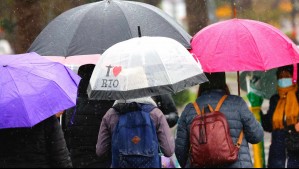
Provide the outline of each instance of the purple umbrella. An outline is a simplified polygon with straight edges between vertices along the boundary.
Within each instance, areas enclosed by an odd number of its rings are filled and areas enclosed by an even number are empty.
[[[30,127],[61,111],[76,105],[76,101],[77,89],[80,79],[81,78],[68,68],[59,63],[50,61],[42,57],[35,53],[25,53],[27,54],[11,55],[0,55],[0,74],[1,76],[0,81],[1,85],[0,92],[0,129],[9,128]]]

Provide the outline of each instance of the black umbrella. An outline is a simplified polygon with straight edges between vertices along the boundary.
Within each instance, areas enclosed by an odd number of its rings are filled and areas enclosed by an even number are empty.
[[[191,37],[174,19],[158,8],[148,4],[130,1],[108,0],[103,1],[91,3],[71,9],[61,14],[48,24],[35,40],[29,49],[28,52],[34,51],[43,56],[65,56],[63,57],[78,55],[101,54],[107,49],[116,43],[130,39],[138,36],[138,25],[141,28],[142,36],[157,36],[168,37],[176,40],[189,50]]]

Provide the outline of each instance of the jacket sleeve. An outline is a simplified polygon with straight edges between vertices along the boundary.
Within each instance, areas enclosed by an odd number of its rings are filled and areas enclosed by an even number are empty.
[[[108,159],[111,154],[111,143],[112,137],[110,131],[109,122],[109,118],[108,120],[109,113],[105,113],[107,114],[103,117],[101,124],[98,136],[98,140],[96,146],[96,154],[102,159]]]
[[[246,103],[243,99],[240,99],[239,109],[240,111],[241,121],[243,125],[243,129],[245,137],[248,142],[252,144],[256,144],[262,141],[264,137],[264,131],[260,122],[257,121],[253,114],[249,109]]]
[[[190,149],[189,133],[187,127],[189,126],[186,117],[189,113],[192,107],[190,103],[189,105],[187,105],[185,109],[182,113],[179,119],[177,128],[177,132],[175,142],[175,154],[177,158],[179,163],[182,167],[186,166],[187,161],[189,156],[189,147]]]
[[[170,94],[167,94],[163,95],[155,96],[155,98],[154,99],[157,104],[159,109],[162,111],[166,118],[168,124],[170,128],[174,127],[177,123],[178,119],[179,118],[177,109],[174,101],[171,95]]]
[[[160,145],[161,150],[165,157],[171,157],[174,153],[174,147],[175,147],[174,143],[174,139],[172,136],[171,131],[168,125],[165,117],[162,112],[158,109],[154,109],[156,116],[157,116],[156,121],[158,121],[158,123],[156,125],[157,131],[157,135]]]
[[[272,119],[277,103],[278,99],[279,99],[277,95],[275,95],[270,98],[269,108],[266,114],[262,114],[262,125],[265,131],[270,132],[272,132]]]
[[[51,159],[51,167],[56,168],[72,168],[72,160],[71,162],[70,154],[67,148],[62,129],[56,117],[52,116],[46,120],[45,126],[45,130],[47,145],[49,151],[49,155]]]

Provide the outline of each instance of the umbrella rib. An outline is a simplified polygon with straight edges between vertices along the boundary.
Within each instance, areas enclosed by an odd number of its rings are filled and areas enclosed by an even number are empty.
[[[16,82],[15,84],[15,80],[12,75],[10,71],[8,70],[10,69],[6,69],[9,74],[13,80],[13,82],[18,92],[18,94],[20,97],[23,105],[26,111],[27,111],[27,109],[26,104],[25,104],[23,99],[21,95],[20,96],[20,92],[19,87],[18,89]],[[29,114],[26,114],[29,122],[31,121],[29,116],[27,115]],[[14,67],[10,67],[15,69],[17,68]]]
[[[56,85],[57,87],[58,85],[58,89],[64,93],[69,99],[70,100],[72,100],[69,96],[65,91],[61,89],[61,86],[60,88],[56,81],[54,81],[51,79],[50,79],[43,77],[40,76],[32,73],[32,75],[34,75],[38,77],[46,79],[55,83]],[[76,85],[79,85],[73,80],[75,79],[71,78],[69,71],[67,71],[66,67],[62,65],[59,63],[54,63],[62,66],[66,69],[66,70],[69,76]],[[29,71],[28,73],[30,73]]]
[[[155,11],[152,9],[144,7],[145,9],[152,10],[154,14],[157,14],[159,16],[157,13],[160,12],[159,14],[162,15],[160,16],[166,15],[165,17],[160,17],[161,19],[165,20],[167,24],[171,25],[171,27],[174,27],[175,23],[179,26],[179,28],[180,30],[181,28],[183,33],[184,32],[183,28],[180,27],[182,25],[179,24],[175,22],[177,21],[172,20],[172,18],[168,15],[164,14],[163,12],[156,10],[158,11]],[[187,49],[191,49],[190,40],[191,42],[191,37],[188,33],[187,35],[189,39],[187,40],[178,29],[174,29],[174,32],[175,30],[178,34],[179,35],[185,40],[186,40],[187,43],[190,47],[187,48],[186,46]],[[169,20],[165,19],[168,18],[169,18]],[[173,22],[173,24],[169,23],[172,22]]]
[[[172,19],[172,18],[169,17],[171,16],[166,15],[169,19],[170,18],[168,21],[166,18],[167,17],[159,17],[166,21],[167,24],[171,25],[171,27],[174,27],[174,24],[169,23],[172,22],[177,23],[173,20]],[[174,29],[174,32],[175,30],[178,34],[179,35],[185,40],[187,41],[188,44],[188,42],[182,34],[178,29]],[[189,39],[189,44],[191,40],[191,36],[188,34],[186,35],[190,37],[188,37]],[[165,14],[164,13],[160,13],[161,16],[165,15]],[[155,11],[154,11],[151,9],[152,10],[154,14],[156,14]],[[191,47],[188,47],[188,49],[191,49]],[[179,25],[177,22],[178,26],[180,26],[182,25]],[[184,29],[180,27],[178,27],[181,29]],[[149,9],[151,8],[147,8],[145,9]],[[183,30],[182,31],[183,33]]]
[[[220,36],[219,37],[217,41],[217,44],[216,44],[213,56],[216,56],[217,49],[219,45],[220,40],[221,38],[224,34],[225,29],[223,29]],[[206,47],[206,49],[207,49],[207,48]],[[211,71],[212,71],[212,70],[211,69]]]
[[[165,73],[166,71],[168,81],[172,84],[170,85],[173,86],[173,84],[170,78],[168,77],[170,77],[168,72],[166,70]],[[162,59],[160,58],[162,57],[158,57],[160,60],[164,69],[167,70]],[[158,56],[159,56],[157,51],[155,49],[154,51],[157,55]]]
[[[72,43],[75,36],[72,36],[72,37],[69,43],[67,48],[65,49],[67,49],[66,53],[66,57],[65,55],[66,58],[69,53],[69,48]],[[83,22],[85,17],[88,13],[89,10],[86,10],[86,14],[85,12],[84,16],[82,16],[81,21],[77,24],[79,25]],[[78,25],[75,31],[74,30],[74,35],[76,35],[78,31],[79,27]],[[98,7],[93,4],[94,7],[89,8],[91,9],[96,7]]]
[[[41,78],[46,79],[55,83],[57,87],[58,86],[59,86],[57,83],[58,82],[51,80],[53,79],[49,79],[45,77],[40,76],[31,72],[25,70],[21,70],[24,71],[33,75]],[[67,93],[63,90],[61,90],[60,86],[59,88],[59,90],[63,92],[63,94],[64,92],[66,96],[71,100],[72,100]],[[56,62],[52,62],[55,64],[57,64],[63,66],[64,68],[66,67],[61,64]],[[74,83],[76,84],[76,83],[73,78],[71,78]],[[70,75],[68,71],[67,70],[68,75]],[[17,69],[18,68],[12,67],[13,68]]]
[[[261,61],[264,66],[265,69],[264,61],[263,63],[263,58],[261,56],[258,48],[256,42],[254,38],[249,30],[243,23],[239,22],[241,26],[242,25],[245,29],[246,30],[248,31],[250,36],[253,40],[255,49],[257,52],[256,53],[258,54]]]
[[[115,4],[120,10],[123,14],[123,15],[125,18],[127,22],[126,22],[128,25],[130,32],[130,36],[133,37],[132,34],[132,30],[130,29],[130,25],[128,24],[129,22],[128,23],[129,19],[128,21],[126,14],[125,16],[125,13],[120,6],[116,3]],[[137,29],[137,28],[136,27],[136,29]]]
[[[286,38],[288,39],[287,35],[285,39],[285,37],[283,37],[284,34],[281,34],[275,30],[278,29],[273,26],[274,32],[276,34],[280,36],[282,36],[283,39],[286,40]],[[271,25],[268,25],[264,23],[260,23],[266,26],[267,28],[271,29]],[[294,64],[296,59],[295,58],[294,54],[293,56],[292,54],[293,58],[292,56],[293,64]],[[291,42],[289,42],[287,43],[292,44],[292,40]],[[293,49],[293,46],[292,47]]]
[[[164,20],[165,22],[166,23],[170,25],[174,28],[172,31],[176,31],[178,33],[177,35],[181,36],[186,42],[188,46],[188,47],[184,45],[187,49],[191,49],[190,40],[191,42],[191,37],[190,35],[186,33],[187,38],[186,36],[185,38],[182,33],[183,32],[185,31],[181,26],[181,25],[174,20],[168,15],[162,11],[160,11],[159,7],[157,10],[153,10],[156,9],[150,5],[148,7],[143,4],[139,2],[133,2],[127,1],[127,3],[130,3],[138,6],[138,5],[142,6],[145,10],[149,10],[153,12],[152,13],[159,16],[158,18],[160,18]],[[182,32],[178,32],[180,31],[178,30],[179,28]],[[169,20],[165,19],[168,18],[169,18]],[[176,28],[175,25],[178,25]],[[124,16],[126,17],[125,14]],[[147,3],[146,5],[148,5]],[[176,29],[177,27],[178,29]],[[170,36],[169,38],[171,38]],[[171,23],[172,22],[174,23]]]

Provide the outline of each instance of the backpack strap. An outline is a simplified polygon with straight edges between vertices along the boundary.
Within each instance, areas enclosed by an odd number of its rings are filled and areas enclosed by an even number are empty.
[[[197,103],[195,102],[197,101],[193,102],[193,105],[198,115],[202,115],[201,111]]]
[[[241,146],[244,135],[243,129],[240,134],[237,142],[235,146],[239,148],[241,147],[239,146]]]
[[[140,108],[141,106],[142,111],[150,113],[153,109],[158,108],[158,107],[151,104],[141,104],[143,105],[139,104]]]
[[[219,101],[216,107],[215,111],[219,111],[223,103],[228,96],[226,95],[222,96],[222,97]]]
[[[219,101],[216,107],[215,111],[219,111],[223,103],[228,96],[229,95],[224,95]],[[240,134],[236,144],[234,145],[239,148],[241,147],[239,146],[241,146],[244,135],[243,129]],[[209,106],[210,108],[210,105]]]

